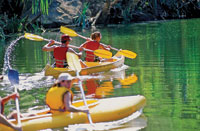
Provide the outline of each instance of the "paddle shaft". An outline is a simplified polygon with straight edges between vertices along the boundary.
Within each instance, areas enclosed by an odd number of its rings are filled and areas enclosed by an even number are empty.
[[[79,47],[71,45],[68,45],[69,47],[79,49]],[[89,49],[83,48],[86,52],[87,51],[94,52],[94,51]],[[49,42],[51,40],[43,38],[44,41],[48,41]],[[61,43],[57,41],[55,41],[55,43],[61,45]]]
[[[11,83],[12,86],[14,86],[14,92],[17,93],[18,93],[17,90],[16,83],[18,86],[19,82],[19,73],[15,70],[9,69],[8,74],[8,78]],[[21,126],[20,113],[19,105],[19,101],[17,97],[16,98],[15,100],[17,113],[18,125]]]
[[[76,33],[77,35],[78,36],[86,40],[89,39],[92,41],[92,39],[86,37]],[[112,49],[116,51],[119,51],[119,49],[113,47],[109,47]],[[105,46],[108,46],[106,44],[100,43],[101,44]]]
[[[116,51],[120,53],[122,55],[128,58],[131,58],[132,59],[136,57],[137,55],[137,54],[131,51],[118,49],[113,47],[110,47],[111,49]],[[82,38],[88,40],[86,39],[90,39],[91,41],[91,39],[83,36],[76,33],[77,35],[78,36]],[[104,46],[108,46],[106,44],[100,43]]]
[[[86,108],[89,109],[87,104],[86,99],[82,85],[82,81],[80,79],[79,82],[79,87],[82,94],[82,97]],[[88,113],[87,115],[88,117],[88,121],[89,119],[90,124],[93,124],[92,119],[90,113]],[[79,71],[76,72],[77,77],[79,77]]]
[[[20,112],[19,103],[19,101],[17,97],[15,100],[17,113],[18,125],[21,126]],[[19,93],[17,91],[17,87],[13,84],[11,84],[15,87],[14,88],[15,93]]]
[[[128,58],[132,58],[132,59],[136,57],[137,55],[137,54],[131,51],[127,50],[118,49],[113,47],[108,47],[118,52],[119,54],[124,56]],[[62,33],[69,34],[71,36],[78,36],[82,38],[87,40],[91,40],[92,39],[83,36],[79,34],[78,34],[73,30],[63,26],[62,25],[60,29]],[[101,43],[103,46],[108,46],[108,45]]]
[[[81,65],[79,59],[77,55],[70,52],[67,52],[66,57],[67,57],[67,61],[69,65],[69,67],[70,67],[77,72],[76,73],[77,78],[80,78],[79,73],[81,70]],[[89,110],[86,100],[84,92],[82,85],[82,81],[80,79],[79,81],[79,86],[82,96],[85,107]],[[88,119],[91,125],[93,124],[90,113],[88,111],[87,117],[88,115]]]

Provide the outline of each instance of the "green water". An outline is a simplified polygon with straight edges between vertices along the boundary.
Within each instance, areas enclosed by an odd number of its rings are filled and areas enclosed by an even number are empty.
[[[96,28],[103,34],[102,42],[107,43],[116,48],[120,48],[130,50],[136,52],[138,55],[136,59],[126,59],[124,63],[130,67],[124,71],[126,78],[133,74],[137,76],[138,78],[137,82],[132,83],[129,85],[123,85],[118,78],[114,78],[111,83],[113,89],[109,90],[100,97],[111,97],[133,95],[141,94],[145,96],[147,100],[147,103],[144,109],[145,124],[141,125],[142,121],[132,122],[124,126],[122,130],[133,130],[135,126],[141,126],[142,130],[149,131],[183,131],[200,130],[200,90],[198,86],[200,85],[200,43],[199,45],[200,37],[200,19],[193,19],[191,20],[180,20],[160,22],[156,22],[128,25],[112,26],[101,28]],[[34,42],[29,40],[21,39],[17,44],[13,52],[11,61],[12,67],[20,72],[21,84],[24,89],[28,86],[28,90],[21,90],[20,108],[24,111],[30,107],[45,104],[45,93],[53,82],[53,80],[45,78],[41,72],[47,62],[48,54],[41,51],[42,46],[47,42]],[[8,80],[4,80],[0,85],[1,88],[0,95],[4,96],[8,93],[12,92]],[[46,38],[59,40],[60,33],[46,33],[42,35]],[[86,30],[82,30],[76,29],[77,32],[85,36],[89,36],[89,34],[96,29]],[[0,60],[1,71],[3,67],[4,50],[5,46],[1,46]],[[84,40],[75,36],[71,44],[80,45]],[[96,79],[98,84],[102,85],[110,81],[110,79],[100,80]],[[12,103],[6,107],[6,111],[9,112],[10,107],[14,107]]]

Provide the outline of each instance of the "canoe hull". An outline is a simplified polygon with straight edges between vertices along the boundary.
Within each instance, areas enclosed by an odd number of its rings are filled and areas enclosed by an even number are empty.
[[[124,56],[120,56],[116,57],[117,56],[113,57],[113,60],[115,61],[109,62],[85,62],[86,65],[90,65],[86,68],[82,68],[81,72],[80,70],[80,75],[86,75],[94,73],[103,72],[105,72],[115,68],[120,67],[124,64],[124,60],[125,60]],[[67,68],[54,68],[49,65],[46,65],[45,70],[45,76],[54,76],[52,77],[56,78],[58,77],[60,73],[68,73],[72,75],[73,76],[77,75],[75,74],[77,73],[73,70],[71,70]],[[95,66],[90,66],[93,65]]]
[[[98,104],[93,105],[95,106],[90,107],[90,112],[92,119],[93,123],[102,122],[114,121],[117,120],[122,119],[128,116],[141,109],[145,106],[146,101],[144,96],[143,96],[137,95],[139,96],[133,96],[119,97],[102,99],[98,100]],[[38,116],[40,115],[30,118],[23,118],[22,123],[23,131],[32,131],[50,128],[54,128],[65,127],[69,125],[75,124],[88,123],[87,115],[84,113],[78,112],[80,113],[75,113],[63,112],[65,113],[53,114],[55,115],[49,114],[44,115]],[[6,127],[2,125],[0,125],[0,130],[5,130],[10,131],[11,129]],[[12,122],[15,123],[17,122]]]

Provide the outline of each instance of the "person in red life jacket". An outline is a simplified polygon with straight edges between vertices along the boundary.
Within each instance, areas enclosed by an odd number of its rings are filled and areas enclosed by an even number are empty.
[[[72,105],[73,97],[74,96],[72,91],[71,90],[72,87],[74,83],[78,81],[80,79],[77,79],[71,76],[70,74],[66,73],[61,73],[55,83],[48,91],[46,95],[46,104],[49,106],[51,113],[56,113],[68,111],[71,112],[80,112],[89,113],[89,110],[87,109],[81,109],[76,107]]]
[[[55,53],[53,54],[54,56],[56,67],[61,67],[59,68],[67,67],[68,65],[66,59],[66,52],[72,52],[79,56],[82,55],[77,53],[74,50],[68,47],[69,44],[72,39],[71,40],[70,36],[64,34],[64,35],[61,36],[61,45],[55,45],[54,46],[55,42],[54,40],[50,40],[48,44],[47,44],[41,49],[44,51],[52,51]]]
[[[1,110],[0,117],[0,123],[1,123],[13,129],[18,131],[22,131],[22,128],[18,126],[13,124],[6,119],[9,119],[13,118],[17,119],[17,113],[18,112],[14,111],[10,114],[9,114],[7,118],[3,115],[4,111],[4,106],[9,100],[13,99],[13,100],[20,97],[19,96],[17,93],[12,93],[14,94],[11,94],[7,96],[2,98],[0,96],[0,112]]]
[[[109,50],[110,48],[109,44],[108,46],[106,46],[100,43],[100,41],[102,37],[100,32],[95,32],[91,34],[91,39],[89,39],[84,43],[80,46],[79,50],[82,51],[83,51],[83,48],[89,49],[95,51],[93,50],[102,49]],[[86,51],[86,56],[85,60],[89,62],[101,61],[100,60],[100,59],[94,55],[94,53],[90,51]]]

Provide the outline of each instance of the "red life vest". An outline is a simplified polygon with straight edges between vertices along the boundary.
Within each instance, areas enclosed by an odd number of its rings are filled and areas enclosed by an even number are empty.
[[[56,63],[56,67],[58,67],[63,68],[64,66],[65,64],[66,66],[66,52],[68,51],[68,47],[57,47],[55,48],[54,49],[54,58]]]
[[[90,41],[85,44],[85,48],[87,49],[94,50],[92,51],[99,49],[100,43],[96,41]],[[95,56],[93,52],[87,51],[86,52],[86,61],[90,62],[94,62],[95,60]]]

